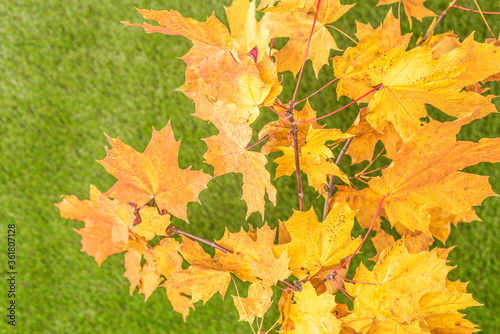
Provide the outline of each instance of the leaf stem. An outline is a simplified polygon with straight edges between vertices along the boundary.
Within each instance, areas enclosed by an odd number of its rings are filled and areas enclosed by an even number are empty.
[[[349,39],[356,44],[357,44],[359,43],[350,36],[349,35],[338,28],[332,25],[324,25],[331,28],[332,28],[336,30],[343,35]]]
[[[225,253],[232,253],[232,252],[225,248],[216,244],[215,242],[212,242],[192,234],[184,231],[174,226],[170,225],[167,231],[173,233],[170,235],[183,235],[190,238],[206,244],[221,251]]]
[[[416,46],[419,46],[423,44],[426,40],[433,32],[439,23],[444,17],[450,8],[452,8],[458,0],[454,0],[453,2],[449,4],[447,8],[441,13],[434,24]]]
[[[252,145],[246,148],[246,152],[247,151],[251,148],[257,145],[266,140],[276,132],[284,123],[287,119],[289,119],[288,117],[284,117],[283,120],[276,129],[271,132],[271,133],[260,140]]]
[[[455,4],[453,7],[464,11],[476,13],[480,13],[482,12],[482,14],[495,15],[500,15],[500,12],[491,12],[483,11],[474,10],[462,7]]]
[[[328,114],[309,120],[303,121],[295,122],[295,124],[302,124],[311,122],[325,118],[330,116],[344,109],[357,102],[368,95],[377,90],[383,87],[385,87],[381,84],[371,90],[360,97],[354,100],[340,108]]]
[[[295,101],[298,89],[301,79],[304,67],[305,67],[305,62],[306,62],[309,49],[312,37],[315,27],[319,10],[321,0],[318,0],[316,11],[313,22],[305,53],[297,82],[294,93],[291,101]]]
[[[323,216],[323,220],[325,220],[328,214],[329,200],[332,194],[336,187],[335,182],[335,175],[333,175],[330,179],[328,186],[325,187],[326,192],[326,196],[324,206]],[[335,162],[336,165],[339,166],[351,143],[354,137],[350,137],[345,143]]]
[[[371,231],[375,221],[378,215],[382,205],[387,195],[384,195],[381,200],[378,207],[374,217],[370,225],[368,230],[365,235],[365,236],[360,244],[352,255],[339,267],[334,270],[337,271],[342,268],[346,266],[352,259],[355,256],[366,240],[368,236]]]
[[[340,78],[336,78],[331,81],[318,90],[307,97],[297,102],[295,102],[295,104],[299,104],[299,103],[303,102],[308,99],[315,95],[324,89],[331,84],[338,80]]]

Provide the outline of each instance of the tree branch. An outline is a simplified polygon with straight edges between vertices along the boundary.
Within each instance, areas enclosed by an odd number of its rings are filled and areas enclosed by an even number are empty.
[[[335,182],[335,176],[332,176],[329,182],[329,185],[325,187],[326,195],[325,204],[324,202],[323,220],[325,220],[328,214],[328,206],[329,200],[332,194],[336,187]],[[345,143],[335,162],[336,165],[339,166],[351,143],[354,137],[350,137]]]
[[[233,253],[233,252],[219,245],[214,242],[211,242],[207,240],[192,234],[184,231],[172,225],[170,225],[167,230],[167,233],[171,234],[170,235],[170,236],[177,235],[183,235],[190,238],[198,241],[202,243],[204,243],[225,253]],[[301,291],[301,287],[296,284],[295,285],[287,281],[283,280],[279,280],[283,285],[293,290],[297,291]]]
[[[444,17],[450,8],[454,7],[455,3],[459,0],[454,0],[453,2],[449,4],[447,8],[440,14],[438,18],[434,24],[429,30],[426,34],[416,46],[419,46],[423,44],[426,40],[433,32],[439,23]]]

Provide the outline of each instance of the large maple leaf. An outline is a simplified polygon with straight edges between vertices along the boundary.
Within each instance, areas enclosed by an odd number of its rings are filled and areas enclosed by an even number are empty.
[[[455,138],[462,126],[474,120],[477,114],[472,114],[466,117],[452,122],[442,123],[432,121],[420,129],[396,155],[391,166],[383,170],[382,177],[376,177],[369,182],[370,188],[380,194],[387,196],[384,202],[384,207],[389,221],[394,225],[399,222],[412,231],[419,230],[431,235],[429,230],[430,220],[430,210],[435,207],[439,207],[453,214],[465,215],[475,205],[480,205],[485,198],[496,195],[487,181],[488,177],[464,173],[460,169],[483,162],[500,162],[500,138],[483,138],[477,143],[462,141],[457,142]]]
[[[109,196],[115,198],[124,203],[134,203],[140,207],[154,199],[160,210],[165,209],[174,215],[187,221],[187,202],[199,202],[198,195],[205,188],[212,177],[200,171],[191,171],[190,167],[184,170],[179,167],[177,159],[180,142],[176,142],[169,122],[165,128],[160,131],[153,130],[152,139],[142,154],[125,144],[118,138],[107,138],[112,148],[107,150],[107,155],[105,159],[99,161],[109,173],[115,176],[118,180],[116,184],[105,193]]]
[[[290,71],[295,75],[299,72],[306,50],[310,33],[316,12],[316,5],[309,8],[297,9],[283,14],[271,13],[266,13],[262,21],[264,25],[270,32],[270,37],[290,37],[289,41],[276,55],[276,60],[279,72]],[[340,50],[326,26],[328,24],[336,21],[348,11],[353,5],[341,5],[339,0],[324,0],[320,5],[317,19],[311,39],[309,50],[307,58],[312,61],[314,71],[317,77],[322,66],[328,63],[331,49]]]
[[[395,243],[391,249],[381,254],[379,261],[371,272],[362,264],[358,268],[353,281],[375,283],[375,285],[357,284],[346,283],[346,290],[355,297],[354,304],[354,315],[361,318],[365,315],[369,315],[383,321],[387,318],[400,318],[409,324],[416,320],[423,320],[424,316],[418,301],[427,293],[445,291],[446,277],[449,271],[454,268],[446,266],[446,260],[438,258],[435,249],[431,252],[423,252],[416,254],[409,254],[402,239]]]
[[[366,119],[378,132],[383,132],[388,122],[392,123],[405,142],[421,127],[420,118],[427,116],[425,104],[433,105],[448,115],[456,117],[462,117],[477,109],[483,109],[483,116],[496,111],[495,107],[491,102],[492,97],[485,97],[473,92],[465,92],[461,91],[464,87],[482,80],[493,74],[497,73],[500,66],[500,53],[498,47],[491,44],[475,42],[472,34],[458,47],[436,59],[432,58],[432,48],[428,46],[417,47],[407,52],[402,51],[393,57],[389,64],[385,58],[381,58],[381,66],[385,67],[385,74],[382,82],[384,87],[377,91],[368,106]],[[375,60],[374,67],[378,66]],[[481,61],[488,58],[487,62]]]
[[[287,221],[284,224],[291,238],[291,242],[274,247],[273,250],[276,256],[280,256],[286,251],[290,258],[290,262],[289,267],[292,271],[294,275],[300,279],[313,276],[323,268],[328,269],[335,265],[340,265],[342,259],[352,254],[358,246],[361,241],[360,239],[352,240],[351,233],[354,223],[354,218],[356,211],[351,210],[345,202],[336,204],[329,213],[325,221],[319,222],[317,217],[313,209],[305,212],[295,211],[291,218]]]

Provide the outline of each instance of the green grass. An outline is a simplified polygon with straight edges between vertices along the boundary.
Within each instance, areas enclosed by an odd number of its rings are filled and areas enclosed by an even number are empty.
[[[30,333],[164,333],[249,333],[248,324],[238,322],[237,312],[229,296],[224,303],[218,294],[203,307],[200,302],[184,324],[181,316],[173,312],[161,288],[144,304],[142,295],[128,296],[128,282],[123,276],[123,257],[119,255],[108,258],[99,269],[94,260],[81,252],[80,237],[72,230],[83,225],[60,217],[53,203],[60,202],[60,194],[74,194],[82,199],[88,198],[88,185],[92,183],[104,192],[116,181],[94,160],[105,158],[103,131],[142,151],[149,141],[152,127],[160,129],[171,119],[176,138],[182,140],[179,165],[211,172],[211,167],[203,164],[201,158],[207,147],[200,139],[216,133],[215,128],[192,116],[194,105],[184,95],[173,90],[184,82],[184,62],[176,58],[188,51],[191,43],[183,38],[144,33],[141,29],[124,28],[120,21],[143,22],[133,8],[176,9],[185,15],[203,21],[213,10],[219,18],[224,18],[223,5],[228,6],[230,1],[96,1],[42,1],[25,0],[21,2],[8,1],[0,4],[0,74],[0,174],[2,213],[0,235],[5,239],[7,223],[17,224],[17,329]],[[484,222],[459,225],[459,229],[453,229],[447,245],[460,245],[450,254],[450,264],[458,266],[449,276],[470,282],[469,291],[485,306],[468,310],[470,320],[480,325],[485,333],[493,333],[499,321],[498,249],[500,200],[490,197],[477,212]],[[255,213],[245,222],[246,205],[241,200],[241,175],[229,174],[212,180],[200,197],[203,205],[190,204],[188,208],[190,223],[185,229],[209,239],[222,237],[225,225],[233,232],[250,224],[262,226],[262,218]],[[267,205],[266,220],[272,226],[289,217],[296,206],[294,177],[273,181],[280,191],[277,206]],[[476,39],[481,40],[488,36],[479,15],[454,12],[438,27],[439,31],[453,30],[463,38],[476,29]],[[362,1],[337,25],[349,33],[354,33],[353,18],[376,25],[386,14],[388,7],[370,8],[378,1]],[[465,127],[460,139],[477,140],[482,137],[495,137],[500,131],[500,122],[496,114]],[[306,96],[332,79],[331,69],[323,68],[316,82],[309,63],[298,96]],[[331,89],[311,99],[312,106],[322,114],[335,109],[341,104]],[[483,164],[469,169],[475,173],[491,175],[490,182],[496,192],[500,194],[500,171],[494,164]],[[343,114],[328,119],[327,124],[347,130],[357,110],[349,107]],[[290,98],[294,84],[293,76],[285,73],[283,100]],[[255,127],[260,127],[274,117],[264,112]],[[2,305],[6,305],[6,284],[2,277],[1,291]],[[426,18],[423,24],[414,21],[415,28],[422,32],[431,20]],[[439,12],[447,1],[436,1],[431,7]],[[1,333],[10,331],[2,312]],[[489,19],[497,35],[500,27],[497,19]],[[349,47],[348,41],[337,34],[341,47]],[[315,198],[312,190],[306,189],[307,203]],[[275,311],[267,319],[270,325],[277,315]],[[369,246],[365,252],[368,257],[374,254]],[[227,295],[236,294],[231,285]],[[462,5],[474,8],[473,1]],[[496,87],[492,94],[500,94]]]

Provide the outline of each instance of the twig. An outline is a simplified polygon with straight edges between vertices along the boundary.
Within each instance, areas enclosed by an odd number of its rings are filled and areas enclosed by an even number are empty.
[[[170,236],[177,235],[183,235],[190,238],[206,244],[221,251],[225,253],[233,253],[233,252],[219,245],[214,242],[211,242],[207,240],[192,234],[184,231],[172,225],[170,225],[167,230],[167,233],[171,233]],[[300,291],[300,287],[289,282],[284,280],[279,280],[279,282],[291,289],[296,291]]]
[[[295,120],[293,116],[294,109],[293,105],[294,105],[293,101],[290,101],[291,106],[287,112],[291,125],[291,130],[294,142],[294,147],[295,147],[294,151],[295,163],[297,178],[298,193],[299,203],[299,210],[304,212],[304,196],[301,175],[301,171],[299,158],[298,143],[298,129],[295,123]]]
[[[320,91],[324,89],[331,84],[338,80],[340,78],[335,78],[318,90],[307,97],[297,102],[294,103],[297,104],[298,104],[306,100],[320,92]]]
[[[433,32],[439,23],[444,17],[450,8],[452,8],[458,0],[454,0],[453,2],[449,4],[447,8],[441,13],[436,21],[429,31],[426,34],[416,46],[419,46],[423,44],[426,40]]]
[[[183,235],[200,242],[204,243],[225,253],[232,253],[232,252],[225,248],[216,244],[215,242],[212,242],[192,234],[181,230],[178,228],[171,225],[170,225],[168,229],[168,232],[172,232],[172,235]]]
[[[498,42],[497,38],[496,37],[488,23],[479,5],[476,0],[474,0],[474,4],[475,3],[477,8],[483,19],[488,29],[493,37],[494,40]]]
[[[461,10],[476,13],[480,13],[480,11],[470,9],[462,7],[457,5],[453,5],[453,7]],[[492,12],[482,11],[482,14],[495,15],[500,15],[500,12]]]
[[[328,214],[328,203],[330,198],[333,191],[336,187],[335,182],[335,176],[334,174],[331,178],[327,187],[325,187],[326,193],[326,197],[324,207],[323,216],[323,220],[325,220]],[[343,147],[336,160],[335,165],[339,166],[351,143],[354,137],[350,137],[345,143]]]

